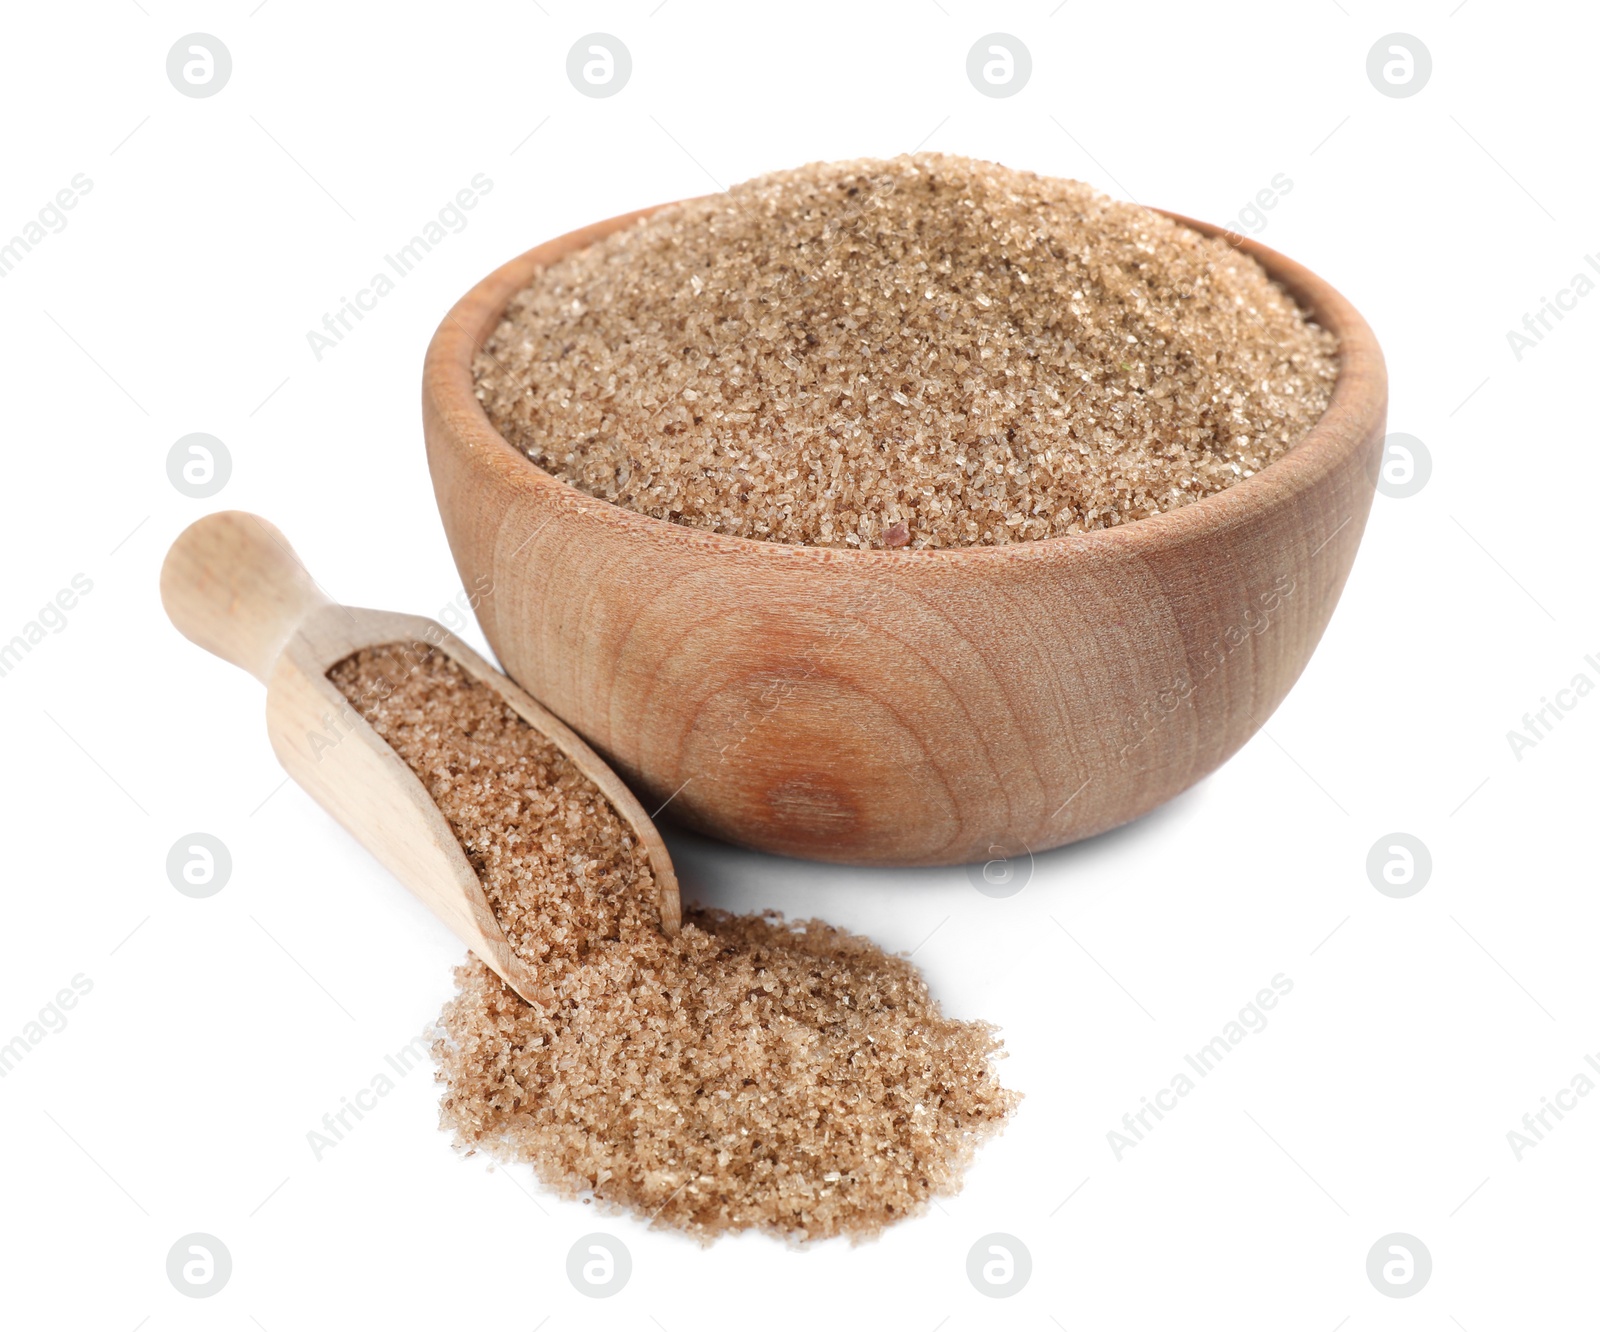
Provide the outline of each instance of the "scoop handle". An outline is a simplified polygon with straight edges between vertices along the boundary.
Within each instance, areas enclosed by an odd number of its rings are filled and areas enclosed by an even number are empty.
[[[163,563],[160,577],[161,601],[172,623],[191,641],[267,682],[284,647],[307,614],[330,603],[279,530],[261,517],[244,511],[220,511],[197,520],[176,538]]]

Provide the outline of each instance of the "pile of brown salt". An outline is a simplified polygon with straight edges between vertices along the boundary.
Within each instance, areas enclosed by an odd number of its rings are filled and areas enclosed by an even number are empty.
[[[424,783],[460,841],[515,952],[532,966],[551,998],[528,1005],[474,957],[457,970],[458,993],[444,1009],[435,1054],[445,1088],[441,1116],[460,1147],[531,1164],[544,1185],[569,1196],[588,1196],[709,1239],[725,1231],[757,1228],[790,1238],[866,1237],[955,1190],[977,1144],[1000,1128],[1016,1101],[993,1074],[999,1043],[990,1026],[945,1018],[912,964],[827,924],[688,907],[678,936],[660,933],[650,868],[623,820],[569,760],[442,653],[397,644],[362,651],[331,670],[331,680]]]
[[[1182,506],[1254,474],[1297,444],[1327,407],[1338,371],[1336,338],[1316,325],[1249,255],[1140,206],[1111,200],[1085,185],[956,157],[918,156],[808,166],[758,178],[719,195],[674,205],[548,266],[516,297],[473,364],[478,396],[495,428],[541,467],[584,492],[658,518],[743,537],[822,546],[953,546],[1006,543],[1112,526]]]

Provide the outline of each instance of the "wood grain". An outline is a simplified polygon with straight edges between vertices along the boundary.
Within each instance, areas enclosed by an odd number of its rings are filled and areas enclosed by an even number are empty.
[[[441,625],[426,618],[339,606],[320,591],[277,528],[253,514],[233,511],[208,515],[179,534],[162,566],[161,595],[169,617],[186,637],[256,675],[267,687],[266,725],[273,748],[289,775],[331,813],[472,950],[525,999],[539,994],[538,979],[511,951],[479,881],[443,814],[410,769],[326,677],[332,667],[362,648],[397,642],[427,644],[451,657],[471,676],[493,690],[592,780],[632,828],[650,861],[659,890],[662,927],[671,934],[680,926],[680,906],[675,872],[660,835],[632,793],[581,738]]]
[[[1246,239],[1239,243],[1342,341],[1342,368],[1328,412],[1284,459],[1219,494],[1139,522],[1086,534],[989,548],[857,551],[801,547],[729,537],[656,520],[585,495],[546,474],[494,431],[474,396],[470,363],[511,297],[545,265],[632,221],[643,213],[608,220],[539,246],[486,277],[449,312],[429,346],[423,377],[424,434],[440,512],[463,581],[491,589],[476,613],[507,672],[586,737],[650,804],[692,828],[761,850],[821,860],[902,865],[957,863],[1044,850],[1135,819],[1209,774],[1250,738],[1295,683],[1327,625],[1354,559],[1372,499],[1386,418],[1386,368],[1370,328],[1334,289],[1289,259]]]

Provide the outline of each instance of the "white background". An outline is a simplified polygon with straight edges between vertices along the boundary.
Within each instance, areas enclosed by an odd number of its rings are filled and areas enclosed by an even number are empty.
[[[0,967],[0,1043],[18,1035],[76,974],[94,988],[1,1082],[0,1321],[21,1328],[548,1327],[1010,1327],[1513,1328],[1591,1318],[1600,1095],[1588,1096],[1518,1161],[1506,1136],[1600,1052],[1593,827],[1598,693],[1518,760],[1505,735],[1596,657],[1593,380],[1600,296],[1588,297],[1519,363],[1505,335],[1600,251],[1593,158],[1595,14],[1579,5],[1303,0],[1248,4],[940,3],[327,5],[96,0],[8,7],[0,76],[6,130],[0,239],[19,229],[78,172],[93,190],[0,284],[7,432],[0,639],[10,638],[80,572],[94,589],[0,684],[7,866]],[[1088,180],[1112,192],[1225,223],[1279,172],[1294,181],[1260,236],[1341,287],[1373,324],[1390,360],[1391,427],[1426,441],[1434,474],[1415,498],[1379,498],[1344,598],[1308,671],[1262,735],[1202,785],[1132,827],[1041,858],[1021,895],[991,901],[959,869],[883,873],[804,865],[673,838],[687,896],[824,917],[915,955],[948,1010],[1001,1025],[1024,1106],[954,1199],[868,1244],[793,1249],[756,1235],[699,1246],[541,1193],[526,1171],[491,1172],[450,1152],[427,1071],[412,1074],[320,1162],[305,1135],[438,1013],[460,946],[281,774],[267,746],[257,683],[181,639],[161,615],[155,575],[171,537],[210,508],[248,507],[279,523],[327,589],[355,603],[433,615],[459,592],[423,464],[417,388],[425,341],[451,301],[508,256],[583,223],[810,160],[892,154],[922,145]],[[1106,1137],[1278,972],[1294,982],[1272,1019],[1120,1162]],[[352,334],[318,363],[305,336],[478,172],[493,192]],[[617,34],[634,57],[631,83],[609,100],[579,97],[563,72],[569,46],[592,30]],[[632,1251],[632,1282],[608,1301],[582,1298],[563,1274],[572,1241],[603,1227]],[[964,75],[968,48],[995,29],[1029,45],[1032,82],[1009,99],[979,97]],[[206,901],[175,893],[163,868],[170,845],[198,829],[232,849],[232,880]],[[186,499],[166,479],[168,448],[194,430],[226,442],[234,475],[215,499]],[[232,50],[232,80],[211,99],[180,97],[164,73],[168,47],[200,30]],[[192,1301],[166,1279],[167,1249],[192,1230],[220,1236],[234,1258],[226,1289]],[[1395,30],[1427,43],[1434,74],[1416,97],[1380,97],[1364,73],[1368,48]],[[1423,892],[1393,901],[1367,880],[1368,848],[1394,830],[1423,838],[1435,864]],[[997,1230],[1027,1244],[1034,1276],[1012,1299],[986,1299],[967,1281],[968,1247]],[[1388,1299],[1364,1273],[1373,1241],[1399,1230],[1424,1240],[1435,1267],[1420,1295]]]

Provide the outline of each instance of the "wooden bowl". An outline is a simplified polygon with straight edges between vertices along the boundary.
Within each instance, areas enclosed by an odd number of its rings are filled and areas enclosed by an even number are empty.
[[[541,244],[483,279],[446,316],[427,351],[422,398],[429,464],[448,540],[486,636],[509,674],[600,751],[652,809],[728,842],[804,858],[864,864],[927,865],[1007,858],[1088,837],[1140,816],[1208,775],[1252,735],[1295,683],[1330,619],[1363,532],[1379,464],[1387,395],[1383,357],[1367,324],[1333,288],[1284,256],[1247,240],[1238,242],[1342,341],[1342,369],[1328,411],[1298,447],[1253,477],[1180,509],[1111,529],[997,547],[857,551],[805,547],[723,536],[638,514],[584,494],[545,473],[495,432],[475,397],[470,363],[512,297],[544,266],[636,220],[637,212]],[[1220,229],[1177,217],[1208,235]]]

